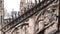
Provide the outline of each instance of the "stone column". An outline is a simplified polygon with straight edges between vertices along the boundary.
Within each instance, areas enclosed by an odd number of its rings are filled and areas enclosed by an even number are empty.
[[[31,18],[29,18],[29,34],[35,34],[35,18],[33,17]]]
[[[2,16],[0,14],[0,29],[2,28]],[[0,33],[1,34],[2,34],[4,33],[0,30]]]
[[[22,30],[22,34],[25,34],[25,26],[23,26]]]
[[[22,34],[22,28],[20,26],[18,32],[20,33],[18,34]]]

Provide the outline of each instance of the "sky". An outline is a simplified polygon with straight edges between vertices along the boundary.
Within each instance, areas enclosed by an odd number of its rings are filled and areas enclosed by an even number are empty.
[[[12,10],[13,8],[15,11],[19,11],[20,6],[19,8],[20,4],[20,0],[4,0],[4,5],[5,11],[6,9],[9,14]]]
[[[20,5],[20,1],[22,0],[4,0],[4,5],[5,11],[6,9],[9,14],[12,10],[13,8],[15,11],[19,11]],[[35,1],[33,0],[32,0],[33,2]]]
[[[11,15],[11,12],[14,8],[14,11],[19,11],[20,7],[20,1],[22,0],[4,0],[4,6],[6,18],[7,18],[7,15]],[[35,1],[33,0],[32,0],[33,2]]]
[[[11,14],[12,9],[14,9],[14,11],[19,11],[20,6],[19,8],[20,4],[20,0],[4,0],[4,5],[5,13],[5,17],[3,18],[8,18],[8,15],[12,15]]]

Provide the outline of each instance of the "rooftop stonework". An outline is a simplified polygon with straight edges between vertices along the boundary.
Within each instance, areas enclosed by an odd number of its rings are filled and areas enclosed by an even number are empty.
[[[20,1],[20,11],[19,11],[20,13],[19,14],[21,15],[19,17],[17,17],[18,18],[12,19],[11,23],[10,22],[5,25],[9,26],[7,27],[6,26],[1,29],[3,31],[4,34],[56,34],[57,31],[58,31],[57,25],[58,25],[58,20],[56,16],[57,16],[59,11],[58,11],[58,2],[55,2],[55,0],[54,0],[54,2],[53,2],[50,4],[50,1],[53,1],[53,0],[46,0],[47,1],[43,0],[43,1],[40,1],[40,0],[34,0],[35,3],[34,4],[32,0],[22,0]],[[29,2],[26,2],[26,1],[29,1]],[[17,13],[15,12],[14,14]],[[31,13],[32,15],[30,16]],[[46,2],[44,3],[44,1]],[[27,16],[29,16],[28,18]],[[29,12],[29,11],[31,11]],[[38,12],[38,11],[40,11]],[[34,12],[36,12],[34,13]],[[16,25],[16,24],[18,24]],[[6,28],[4,29],[4,28]],[[43,2],[43,3],[42,2]],[[46,5],[46,6],[45,6]],[[48,6],[47,5],[48,5]],[[45,8],[44,8],[45,7]],[[41,10],[42,9],[42,10]],[[33,13],[33,14],[32,13]],[[25,15],[26,14],[26,15]]]

